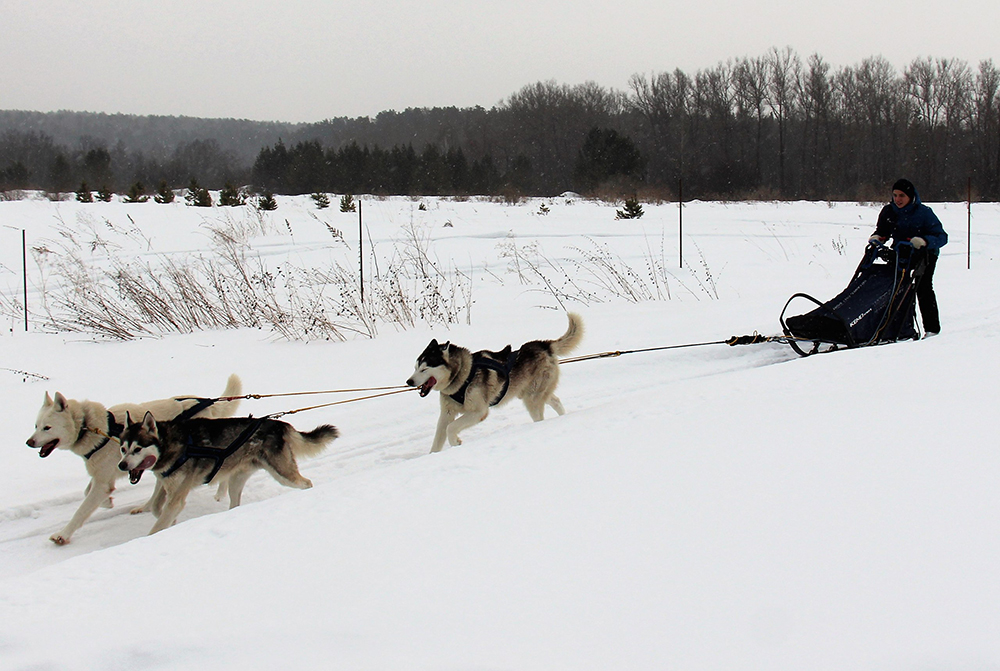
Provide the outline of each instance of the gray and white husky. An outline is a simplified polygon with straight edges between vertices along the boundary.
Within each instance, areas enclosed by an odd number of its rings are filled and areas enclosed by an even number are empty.
[[[514,397],[522,399],[532,419],[539,422],[544,418],[544,405],[549,405],[561,416],[565,410],[554,393],[559,380],[559,357],[572,352],[583,338],[583,322],[577,314],[568,313],[569,327],[559,339],[530,341],[514,352],[509,345],[499,352],[484,350],[474,353],[463,347],[449,343],[440,344],[434,339],[417,358],[414,373],[407,381],[408,386],[419,387],[422,398],[433,390],[440,391],[440,414],[431,452],[441,451],[446,437],[452,446],[461,444],[459,432],[482,421],[488,416],[490,407],[501,404]]]
[[[239,505],[243,488],[249,477],[257,470],[265,469],[282,485],[303,489],[311,488],[313,483],[299,473],[296,458],[316,455],[338,436],[338,430],[330,425],[322,425],[307,433],[301,433],[288,423],[271,418],[242,417],[217,419],[201,418],[159,421],[147,412],[141,422],[133,422],[129,416],[122,434],[119,470],[129,473],[131,482],[137,482],[145,470],[152,470],[165,491],[164,506],[154,505],[153,511],[158,518],[149,533],[153,534],[172,525],[183,508],[190,490],[199,485],[227,480],[231,509]]]
[[[98,507],[112,507],[116,480],[125,475],[118,467],[120,457],[117,439],[123,428],[128,412],[138,417],[147,412],[160,419],[170,419],[203,404],[201,398],[181,396],[142,403],[124,403],[107,408],[96,401],[69,399],[57,392],[54,399],[47,393],[36,419],[35,431],[25,443],[30,447],[39,449],[39,457],[46,458],[56,449],[69,450],[84,459],[87,472],[91,479],[85,491],[85,497],[75,514],[62,530],[49,537],[57,546],[69,543],[72,536],[89,518]],[[232,415],[240,400],[219,400],[197,411],[197,416],[224,417]],[[234,374],[229,377],[222,398],[238,397],[242,392],[242,381]],[[161,493],[158,485],[149,500],[141,506],[132,510],[133,514],[151,510]]]

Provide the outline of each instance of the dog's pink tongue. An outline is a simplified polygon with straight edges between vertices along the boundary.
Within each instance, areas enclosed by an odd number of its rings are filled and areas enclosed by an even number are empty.
[[[140,480],[144,471],[147,469],[152,467],[156,462],[156,457],[152,455],[148,455],[143,460],[138,467],[129,471],[130,481],[132,485],[137,484]]]
[[[436,383],[436,379],[433,377],[431,377],[421,386],[419,394],[422,398],[423,397],[427,396],[433,389]]]

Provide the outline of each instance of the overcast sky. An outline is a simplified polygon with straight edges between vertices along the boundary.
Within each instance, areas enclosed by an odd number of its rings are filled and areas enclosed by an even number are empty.
[[[631,74],[681,69],[690,74],[734,57],[762,55],[772,47],[792,47],[803,60],[816,52],[835,67],[854,64],[869,56],[881,54],[900,70],[918,56],[961,58],[974,67],[988,57],[1000,64],[1000,0],[911,1],[843,0],[838,2],[715,0],[603,0],[358,0],[332,2],[291,0],[157,0],[0,0],[0,109],[59,110],[238,118],[300,122],[343,116],[373,116],[383,110],[438,106],[493,106],[527,84],[550,80],[569,85],[590,81],[625,91]]]

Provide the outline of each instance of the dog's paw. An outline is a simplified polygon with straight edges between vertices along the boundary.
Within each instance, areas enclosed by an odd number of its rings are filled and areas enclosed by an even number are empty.
[[[141,514],[147,512],[147,510],[144,506],[140,506],[134,508],[130,510],[130,514],[133,515]]]
[[[55,544],[60,546],[68,544],[70,541],[68,537],[65,537],[61,534],[53,534],[49,539]]]
[[[107,508],[109,509],[114,507],[113,498],[109,497],[103,501],[100,505],[101,508]]]
[[[449,444],[452,446],[458,446],[462,444],[462,441],[458,435],[449,436]]]

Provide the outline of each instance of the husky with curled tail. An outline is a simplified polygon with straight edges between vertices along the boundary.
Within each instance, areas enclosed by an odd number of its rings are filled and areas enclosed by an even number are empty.
[[[432,390],[440,392],[440,414],[431,452],[442,450],[446,438],[451,446],[461,445],[460,432],[482,421],[488,416],[490,407],[503,404],[512,398],[521,398],[534,422],[543,420],[545,405],[551,406],[560,416],[566,411],[554,393],[559,381],[559,358],[573,351],[583,338],[583,321],[577,314],[568,313],[568,330],[559,339],[529,341],[513,352],[509,344],[501,351],[484,350],[473,353],[467,349],[448,342],[441,344],[433,339],[417,359],[413,375],[407,381],[407,385],[419,388],[421,397],[427,396]]]
[[[27,446],[39,450],[39,457],[46,458],[57,449],[70,451],[82,458],[91,479],[84,493],[84,498],[77,511],[63,529],[51,535],[50,540],[59,546],[69,543],[72,536],[99,507],[112,508],[116,480],[126,475],[119,470],[119,439],[128,413],[141,416],[148,411],[159,419],[170,419],[179,416],[230,417],[239,405],[243,387],[240,378],[234,374],[229,377],[221,397],[217,399],[183,396],[138,403],[122,403],[108,408],[96,401],[68,399],[58,391],[53,399],[47,392],[37,417],[33,434],[26,441]],[[135,514],[152,510],[162,501],[163,492],[157,484],[148,502],[130,511]]]
[[[340,434],[332,425],[322,425],[307,433],[301,433],[286,422],[266,417],[193,418],[159,421],[147,412],[140,423],[127,416],[121,439],[119,470],[128,473],[132,482],[138,482],[145,470],[153,470],[165,493],[165,504],[153,508],[157,519],[149,533],[153,534],[171,526],[184,507],[190,490],[202,484],[227,482],[231,509],[240,505],[243,487],[251,475],[259,469],[267,470],[280,484],[306,490],[314,485],[298,471],[296,458],[315,456]]]

